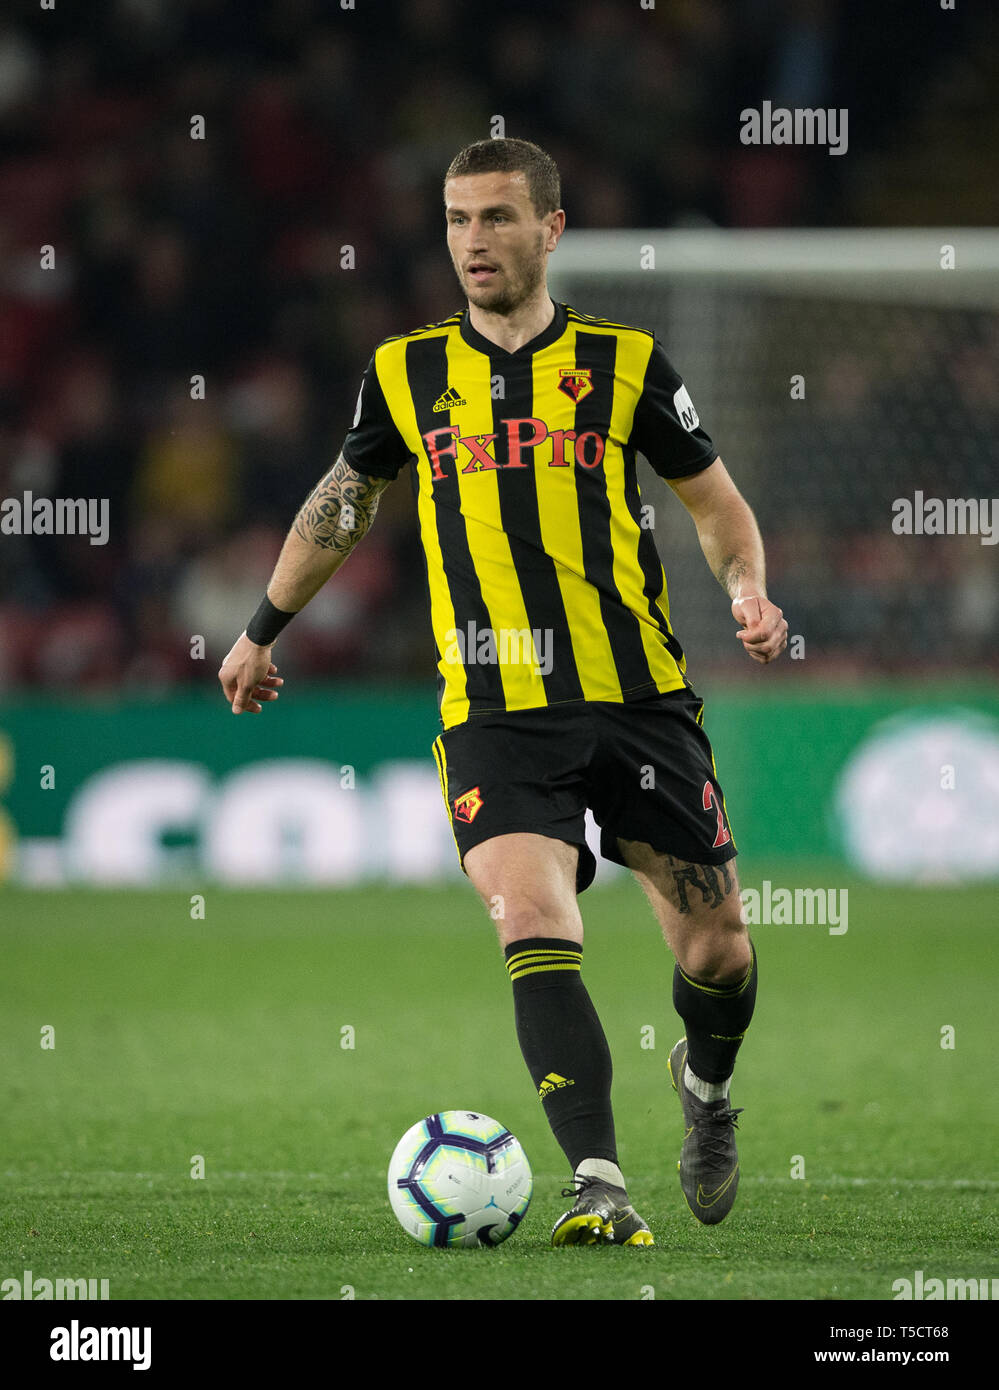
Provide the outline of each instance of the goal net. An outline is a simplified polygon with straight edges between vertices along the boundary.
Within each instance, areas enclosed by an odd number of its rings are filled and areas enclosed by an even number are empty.
[[[992,514],[999,472],[999,233],[979,230],[741,231],[568,231],[549,265],[552,293],[580,311],[652,329],[685,381],[703,424],[759,519],[767,546],[771,595],[783,607],[810,676],[851,678],[873,671],[922,674],[994,664],[999,648],[999,517]],[[652,503],[657,543],[666,567],[674,621],[695,678],[713,670],[728,678],[746,668],[727,605],[699,554],[695,533],[669,489],[642,463],[643,500]],[[944,516],[944,535],[935,534],[931,515]]]

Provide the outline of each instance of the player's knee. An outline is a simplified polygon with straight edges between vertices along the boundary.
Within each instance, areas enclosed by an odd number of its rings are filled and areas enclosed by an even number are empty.
[[[519,940],[541,937],[582,942],[582,925],[577,912],[555,902],[518,894],[514,895],[495,895],[490,914],[495,923],[500,942],[503,947]]]
[[[726,985],[744,978],[752,962],[752,949],[748,932],[740,920],[726,928],[720,925],[699,935],[687,944],[681,966],[686,973],[703,982],[719,985]]]

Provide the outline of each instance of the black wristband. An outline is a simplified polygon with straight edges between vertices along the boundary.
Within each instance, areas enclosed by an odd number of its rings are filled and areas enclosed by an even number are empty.
[[[265,594],[258,608],[246,628],[246,635],[252,643],[262,646],[270,646],[295,614],[281,610],[274,606]]]

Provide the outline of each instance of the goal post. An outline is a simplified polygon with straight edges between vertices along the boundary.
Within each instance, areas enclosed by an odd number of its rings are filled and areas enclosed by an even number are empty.
[[[549,264],[549,281],[558,296],[562,286],[590,277],[661,278],[677,283],[704,276],[714,282],[794,287],[799,292],[862,298],[999,308],[999,230],[947,228],[843,230],[808,229],[788,230],[723,229],[708,227],[700,229],[567,230]]]

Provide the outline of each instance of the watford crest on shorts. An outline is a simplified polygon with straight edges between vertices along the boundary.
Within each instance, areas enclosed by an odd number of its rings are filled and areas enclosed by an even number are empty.
[[[592,381],[592,369],[560,368],[558,387],[576,403],[595,388]]]
[[[480,793],[480,788],[476,787],[454,800],[454,817],[466,823],[471,823],[484,803]]]

